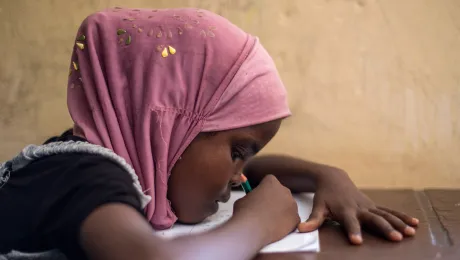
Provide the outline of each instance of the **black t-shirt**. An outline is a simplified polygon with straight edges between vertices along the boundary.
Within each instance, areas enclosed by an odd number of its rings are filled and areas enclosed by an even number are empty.
[[[40,252],[52,249],[59,249],[70,259],[87,259],[79,243],[79,231],[82,223],[90,213],[103,204],[112,203],[123,203],[131,206],[142,213],[140,200],[133,185],[133,180],[125,170],[110,160],[98,155],[74,153],[50,156],[34,161],[22,169],[12,172],[9,180],[0,190],[0,254],[5,254],[12,250],[27,252]],[[50,141],[81,140],[77,137],[67,135]]]

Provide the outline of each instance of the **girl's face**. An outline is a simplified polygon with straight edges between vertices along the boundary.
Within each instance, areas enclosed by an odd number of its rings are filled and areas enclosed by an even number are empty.
[[[202,133],[196,137],[182,155],[173,168],[168,184],[168,197],[180,222],[193,224],[200,222],[218,210],[218,202],[225,202],[229,200],[232,185],[239,184],[239,177],[245,163],[269,142],[277,132],[282,120],[277,120],[254,126],[212,133]]]

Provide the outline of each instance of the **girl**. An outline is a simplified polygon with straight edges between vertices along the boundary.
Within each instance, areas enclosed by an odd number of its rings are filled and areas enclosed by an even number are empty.
[[[68,107],[74,123],[73,130],[40,146],[28,146],[14,159],[1,165],[0,201],[1,223],[5,224],[0,235],[0,253],[6,253],[12,250],[31,252],[59,249],[70,259],[249,259],[265,245],[280,239],[296,228],[303,233],[319,228],[327,216],[343,224],[352,244],[362,244],[361,225],[377,230],[389,240],[398,241],[415,233],[414,227],[419,221],[404,214],[377,206],[358,190],[343,171],[336,168],[283,156],[268,156],[250,159],[274,137],[284,119],[290,115],[286,99],[286,93],[272,60],[256,38],[249,35],[225,19],[210,12],[192,9],[144,10],[115,8],[91,15],[82,24],[77,34],[70,68],[68,86]],[[238,185],[242,170],[257,188],[235,204],[234,215],[228,223],[205,234],[166,241],[157,237],[153,231],[170,228],[175,222],[196,223],[217,212],[218,202],[227,202],[232,185]],[[313,212],[307,223],[299,223],[297,208],[290,192],[316,192]]]

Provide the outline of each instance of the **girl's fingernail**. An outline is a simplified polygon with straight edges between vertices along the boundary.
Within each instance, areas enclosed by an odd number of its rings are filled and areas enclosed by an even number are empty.
[[[394,240],[399,241],[403,239],[403,237],[401,233],[397,231],[391,231],[390,234],[391,239]]]
[[[412,218],[412,223],[416,225],[420,224],[419,223],[419,220],[416,218]]]
[[[416,232],[414,228],[410,227],[406,227],[404,230],[404,233],[407,235],[411,235],[409,236],[415,235]]]
[[[353,234],[355,235],[351,235],[351,239],[354,244],[361,244],[363,241],[362,236],[359,234]]]
[[[301,229],[308,227],[308,222],[302,222],[298,224],[298,228],[302,228]]]
[[[298,224],[298,230],[301,232],[306,232],[311,230],[313,226],[311,223],[307,222],[302,222]]]

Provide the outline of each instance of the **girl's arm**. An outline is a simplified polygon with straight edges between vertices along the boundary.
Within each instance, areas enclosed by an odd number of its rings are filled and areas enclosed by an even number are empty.
[[[328,174],[345,174],[342,170],[329,166],[308,161],[303,160],[288,156],[272,155],[254,157],[248,162],[244,169],[244,173],[252,185],[257,186],[266,174],[270,174],[276,176],[281,183],[287,187],[293,192],[316,192],[318,177]]]
[[[230,220],[216,229],[199,235],[185,236],[171,240],[164,240],[154,235],[154,232],[143,216],[132,207],[119,203],[107,204],[96,209],[86,218],[80,229],[80,244],[90,259],[97,260],[114,260],[135,259],[140,260],[163,259],[217,259],[221,260],[250,259],[264,246],[280,239],[295,229],[300,220],[297,211],[297,205],[289,190],[279,183],[274,176],[266,176],[257,188],[234,204],[234,214]]]
[[[222,260],[231,259],[249,259],[264,246],[264,232],[260,229],[258,224],[253,222],[250,218],[245,220],[236,218],[231,220],[226,224],[206,234],[194,236],[188,236],[172,240],[165,240],[154,235],[154,231],[141,215],[131,207],[123,204],[109,204],[98,209],[89,216],[84,223],[81,230],[81,243],[85,251],[91,259],[103,260],[108,259],[114,260],[135,259],[141,260],[162,259],[218,259]]]
[[[245,167],[244,172],[252,185],[257,185],[266,174],[272,174],[278,178],[280,182],[294,192],[315,192],[312,214],[307,222],[299,224],[298,229],[303,232],[308,232],[319,228],[328,217],[342,224],[352,244],[361,244],[363,240],[361,234],[361,225],[393,241],[401,241],[404,236],[413,236],[415,232],[414,226],[418,225],[419,221],[403,213],[379,206],[372,201],[355,186],[346,172],[338,168],[302,160],[287,156],[261,156],[252,159]]]

